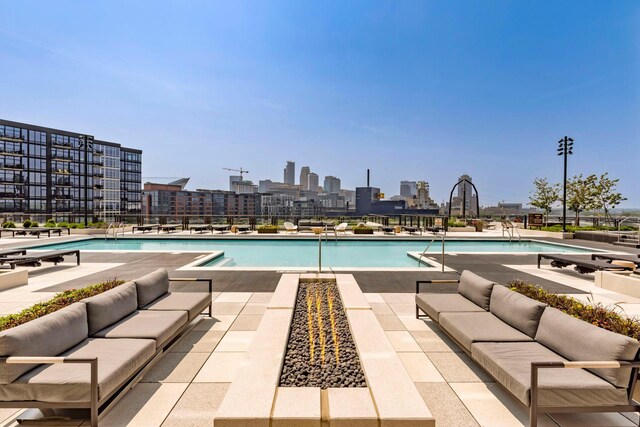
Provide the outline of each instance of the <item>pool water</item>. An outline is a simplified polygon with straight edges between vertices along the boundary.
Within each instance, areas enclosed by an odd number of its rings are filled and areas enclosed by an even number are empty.
[[[91,239],[80,241],[41,246],[39,248],[50,250],[55,249],[62,249],[135,251],[139,250],[180,252],[181,251],[223,251],[224,255],[209,261],[200,266],[213,267],[318,267],[318,240],[287,239],[271,240],[244,239],[240,240],[190,239],[123,239],[117,240]],[[410,252],[423,252],[430,241],[346,240],[334,241],[322,242],[322,266],[335,268],[352,267],[356,268],[371,267],[408,268],[417,266],[417,261],[406,254]],[[447,240],[445,246],[446,253],[587,253],[593,250],[557,244],[527,240],[518,243],[500,240]],[[441,242],[434,242],[427,253],[434,256],[442,252]]]

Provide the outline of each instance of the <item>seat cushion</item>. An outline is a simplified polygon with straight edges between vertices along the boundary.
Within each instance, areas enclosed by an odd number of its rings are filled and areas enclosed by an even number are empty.
[[[447,312],[440,314],[440,325],[444,329],[467,350],[471,351],[471,344],[475,342],[522,342],[533,341],[532,338],[503,322],[495,316],[488,312],[467,312],[461,313]]]
[[[186,311],[188,314],[188,320],[191,321],[207,307],[211,302],[211,294],[199,292],[169,292],[143,308],[144,310],[148,310],[173,311],[171,310]]]
[[[445,312],[484,312],[486,311],[466,298],[459,294],[435,294],[424,293],[415,295],[416,305],[431,317],[434,321],[439,322],[439,314]]]
[[[0,388],[0,400],[4,401],[27,400],[39,400],[49,402],[63,401],[72,402],[88,401],[90,397],[90,364],[55,364],[53,365],[43,365],[21,376],[14,382]],[[78,358],[98,358],[98,389],[99,399],[102,399],[118,387],[155,355],[155,344],[153,340],[137,339],[123,339],[119,340],[90,338],[60,355]]]
[[[18,326],[0,332],[0,356],[56,356],[82,342],[88,337],[87,314],[85,303],[79,302],[52,313]],[[38,365],[10,364],[0,363],[0,384],[8,384]]]
[[[572,361],[633,361],[637,356],[640,345],[638,341],[629,337],[606,330],[566,314],[556,309],[548,307],[543,312],[535,339],[540,343]],[[615,385],[619,387],[627,387],[629,383],[631,368],[621,368],[619,369],[591,369],[592,372]]]
[[[166,269],[159,269],[155,271],[135,280],[137,290],[138,306],[140,308],[144,307],[164,294],[168,292],[169,288],[169,277]]]
[[[506,323],[533,338],[535,336],[541,316],[547,304],[542,303],[511,290],[504,286],[500,285],[495,285],[492,290],[490,302],[490,312]]]
[[[531,362],[564,362],[566,359],[540,344],[535,342],[499,343],[487,343],[472,343],[472,357],[478,363],[522,402],[526,405],[530,406]],[[588,371],[581,369],[561,369],[540,369],[538,381],[539,385],[538,397],[540,406],[573,406],[618,405],[627,404],[626,389],[618,388]]]
[[[93,297],[87,298],[82,301],[87,305],[87,310],[89,330],[89,336],[119,321],[134,312],[137,308],[138,303],[135,283],[128,282]]]
[[[485,310],[489,310],[491,292],[494,285],[494,283],[475,274],[470,271],[466,270],[462,272],[458,288],[458,293],[462,295]]]
[[[96,333],[92,336],[99,338],[135,338],[152,339],[156,341],[156,347],[160,347],[188,321],[188,316],[186,311],[153,311],[141,310],[133,313],[115,324],[108,327]]]

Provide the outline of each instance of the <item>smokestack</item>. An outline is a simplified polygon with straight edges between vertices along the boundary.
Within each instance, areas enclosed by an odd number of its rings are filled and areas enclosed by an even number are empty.
[[[370,171],[371,170],[367,169],[367,187],[370,187]]]

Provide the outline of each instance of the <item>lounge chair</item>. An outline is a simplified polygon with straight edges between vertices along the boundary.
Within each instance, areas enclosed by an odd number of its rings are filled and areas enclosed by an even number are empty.
[[[160,225],[156,224],[144,224],[146,225],[137,226],[133,226],[132,229],[132,234],[134,234],[136,230],[141,231],[143,234],[148,231],[151,231],[160,227]]]
[[[337,233],[339,233],[340,232],[345,234],[346,236],[347,226],[348,228],[348,223],[344,222],[334,227],[334,231]]]
[[[615,261],[625,261],[633,263],[640,269],[640,256],[637,257],[632,255],[621,255],[601,254],[595,253],[591,255],[591,259],[594,260],[600,259],[604,260],[608,262]]]
[[[631,268],[624,266],[614,265],[608,262],[595,260],[592,260],[586,257],[561,255],[549,254],[538,254],[538,268],[540,268],[541,259],[550,259],[552,267],[562,268],[571,265],[575,265],[575,270],[582,274],[587,273],[592,273],[596,271],[609,270],[620,271],[631,270]]]
[[[422,230],[420,227],[414,226],[401,226],[402,230],[403,230],[410,234],[414,234],[418,232],[422,235]]]
[[[164,224],[166,225],[162,225],[158,226],[157,231],[158,234],[163,231],[167,232],[168,233],[179,230],[180,228],[181,232],[184,228],[182,224]]]
[[[5,250],[0,250],[0,257],[5,257],[15,255],[25,255],[27,250],[23,249],[7,249]]]
[[[285,231],[288,233],[297,233],[298,231],[298,226],[297,226],[290,222],[284,222]]]
[[[189,230],[190,234],[194,231],[199,232],[197,233],[202,233],[206,231],[212,230],[210,225],[204,224],[196,224],[189,226]]]
[[[229,230],[231,226],[228,224],[212,224],[211,226],[212,232],[214,231],[218,231],[222,234],[224,234],[224,232]]]
[[[35,267],[40,266],[42,261],[48,262],[52,262],[56,265],[64,260],[64,256],[71,255],[76,255],[77,265],[80,265],[80,250],[58,250],[56,251],[50,251],[38,253],[28,253],[21,255],[0,257],[0,265],[8,264],[11,269],[15,269],[15,265],[35,266]]]

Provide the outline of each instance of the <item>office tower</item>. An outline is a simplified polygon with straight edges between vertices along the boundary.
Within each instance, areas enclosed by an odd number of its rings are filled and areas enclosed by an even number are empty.
[[[239,183],[243,180],[242,176],[235,176],[233,175],[229,177],[229,191],[235,191],[236,186],[237,184],[235,183]]]
[[[334,194],[338,194],[340,191],[340,187],[341,183],[339,178],[332,176],[326,176],[324,180],[324,191],[327,193]]]
[[[304,166],[301,168],[300,175],[300,182],[299,184],[301,185],[303,190],[309,190],[309,186],[308,177],[310,173],[310,170],[309,166]]]
[[[311,172],[308,176],[308,180],[309,188],[307,188],[311,191],[316,191],[318,190],[319,182],[319,176],[315,173]]]
[[[285,168],[284,171],[284,183],[286,184],[295,185],[295,162],[289,161],[288,160]]]
[[[400,184],[400,195],[404,197],[411,197],[416,195],[417,193],[417,185],[416,181],[401,181]]]

